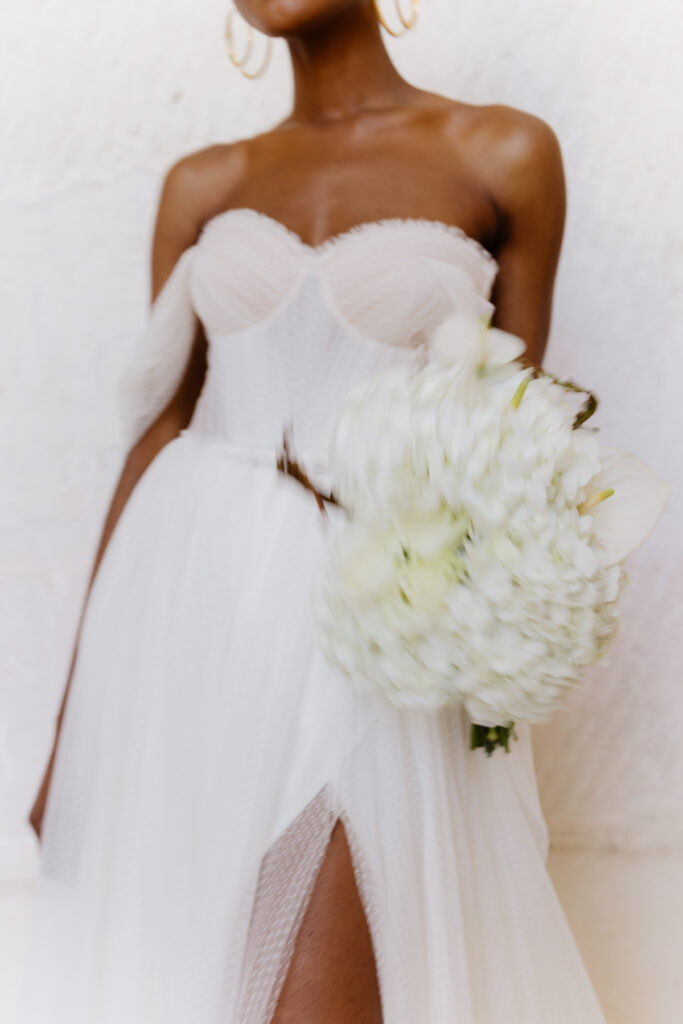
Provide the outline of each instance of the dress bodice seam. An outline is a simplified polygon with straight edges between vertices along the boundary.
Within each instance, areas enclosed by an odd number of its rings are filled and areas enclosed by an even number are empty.
[[[413,344],[400,345],[361,331],[344,314],[336,301],[328,280],[320,267],[315,265],[303,268],[297,275],[292,285],[264,318],[230,331],[211,330],[211,339],[214,343],[222,338],[234,340],[241,335],[256,331],[266,331],[282,317],[286,315],[287,308],[296,298],[308,279],[315,277],[322,291],[327,311],[349,340],[372,346],[379,350],[386,348],[414,353],[424,347],[424,341]],[[197,305],[190,276],[190,299],[196,314],[208,333],[207,327],[197,310]]]
[[[423,218],[386,218],[362,223],[329,238],[317,245],[310,245],[284,224],[268,215],[246,207],[238,207],[222,212],[208,221],[193,248],[197,257],[190,268],[189,289],[191,304],[208,333],[209,327],[201,315],[203,294],[199,284],[205,258],[210,258],[215,248],[221,248],[224,238],[207,240],[213,226],[235,216],[240,216],[264,224],[268,233],[282,238],[296,250],[297,254],[305,254],[308,258],[297,261],[289,268],[287,275],[290,279],[281,294],[275,295],[269,309],[258,319],[221,332],[226,337],[250,329],[268,327],[294,299],[307,279],[314,275],[319,279],[325,303],[340,326],[351,332],[358,338],[395,347],[396,342],[383,340],[375,334],[354,325],[339,298],[332,279],[334,272],[328,257],[353,244],[389,227],[418,228],[464,244],[466,251],[485,254],[476,267],[460,267],[471,283],[472,289],[488,301],[497,266],[495,259],[480,243],[470,237],[459,227]],[[410,341],[397,347],[401,348],[414,348],[411,335]],[[429,260],[429,258],[415,254],[415,261]]]
[[[335,233],[317,244],[308,243],[295,231],[276,218],[249,207],[234,207],[210,217],[201,229],[197,243],[211,230],[235,216],[251,218],[290,241],[297,248],[308,253],[311,258],[323,259],[341,247],[360,240],[376,232],[389,228],[424,229],[457,239],[479,256],[494,275],[499,269],[498,262],[490,251],[477,239],[467,233],[462,227],[439,220],[425,217],[386,217],[359,223],[343,231]]]

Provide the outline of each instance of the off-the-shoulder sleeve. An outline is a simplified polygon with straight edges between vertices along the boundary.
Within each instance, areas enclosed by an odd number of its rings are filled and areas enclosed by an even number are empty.
[[[126,447],[130,449],[142,436],[173,396],[186,370],[192,350],[198,319],[191,300],[190,287],[190,276],[196,249],[194,245],[184,251],[152,304],[145,327],[133,346],[118,382],[117,395]]]

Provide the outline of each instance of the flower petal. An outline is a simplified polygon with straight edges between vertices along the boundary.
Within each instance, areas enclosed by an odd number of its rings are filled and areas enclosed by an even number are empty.
[[[506,364],[516,359],[526,351],[526,344],[523,339],[511,333],[495,327],[487,328],[485,335],[486,357],[486,364],[492,368]]]
[[[335,552],[338,562],[340,576],[346,588],[354,593],[362,602],[376,600],[393,587],[397,565],[401,555],[400,544],[394,535],[387,529],[366,524],[362,522],[354,522],[338,535]]]
[[[393,524],[396,534],[412,555],[421,559],[435,558],[444,552],[457,550],[467,534],[468,522],[464,515],[456,515],[444,504],[442,507],[429,513],[423,513],[413,510],[402,516]]]
[[[430,337],[428,347],[431,352],[449,361],[474,368],[481,360],[480,338],[484,329],[484,325],[468,314],[455,313],[440,323],[432,333]]]
[[[614,489],[614,494],[590,508],[594,531],[605,548],[606,565],[613,564],[623,559],[649,536],[660,518],[667,502],[672,487],[634,454],[623,450],[601,445],[600,452],[601,470],[585,486],[586,501],[603,490]]]
[[[474,285],[471,275],[454,263],[429,257],[422,257],[422,262],[429,266],[449,294],[455,312],[468,315],[477,319],[481,318],[489,322],[495,308],[493,304],[480,293]]]

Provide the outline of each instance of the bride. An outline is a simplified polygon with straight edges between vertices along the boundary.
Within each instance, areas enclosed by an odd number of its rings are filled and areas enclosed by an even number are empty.
[[[324,660],[314,642],[307,600],[329,538],[311,491],[274,467],[284,425],[292,425],[297,454],[311,473],[322,472],[334,412],[347,390],[366,373],[410,359],[453,304],[432,266],[439,259],[458,272],[463,301],[494,310],[493,324],[525,339],[528,361],[542,363],[567,205],[562,160],[556,135],[541,119],[502,104],[475,106],[421,90],[400,77],[384,49],[381,26],[395,24],[372,0],[237,0],[238,13],[263,34],[286,38],[296,87],[291,115],[265,134],[192,153],[171,167],[163,183],[152,246],[153,309],[120,387],[130,448],[102,532],[51,759],[31,817],[44,846],[21,1020],[46,1024],[370,1024],[601,1024],[603,1015],[545,867],[549,839],[538,800],[528,725],[507,753],[470,750],[465,712],[400,711],[360,696]],[[407,29],[418,12],[395,8]]]

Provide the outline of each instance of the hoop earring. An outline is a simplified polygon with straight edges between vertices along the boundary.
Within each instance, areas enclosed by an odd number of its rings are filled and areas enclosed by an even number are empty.
[[[225,32],[229,59],[246,78],[253,79],[260,77],[269,65],[272,49],[272,41],[271,37],[266,37],[266,46],[260,66],[253,71],[246,70],[246,66],[252,53],[254,42],[254,31],[252,26],[246,22],[246,45],[242,55],[238,57],[235,45],[235,39],[233,27],[233,20],[235,13],[235,9],[231,8],[227,16]]]
[[[407,18],[404,14],[401,5],[401,0],[394,0],[396,11],[403,28],[396,31],[389,26],[382,13],[380,5],[380,0],[373,0],[378,19],[383,28],[393,37],[400,37],[415,26],[419,12],[420,0],[411,0],[411,13]]]

